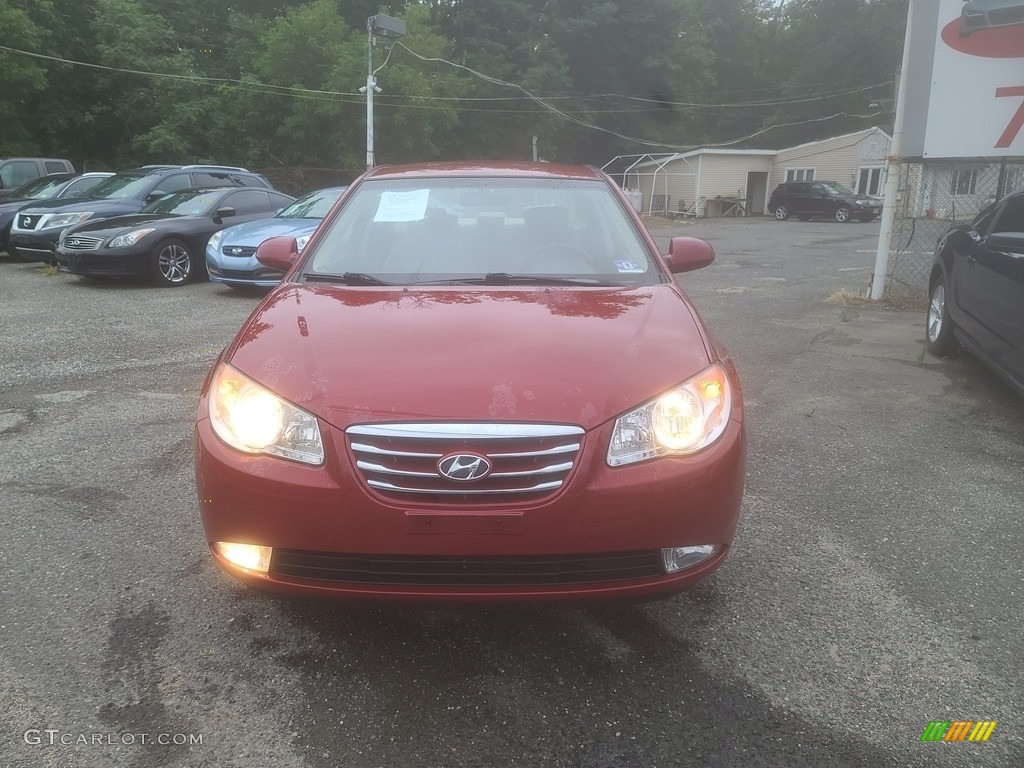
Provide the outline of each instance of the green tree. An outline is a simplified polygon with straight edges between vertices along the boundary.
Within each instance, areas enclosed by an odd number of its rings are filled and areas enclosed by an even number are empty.
[[[764,124],[803,123],[773,131],[768,146],[784,146],[890,122],[888,114],[872,115],[877,110],[869,105],[876,98],[892,104],[895,74],[899,66],[907,12],[907,0],[791,0],[786,4],[782,21],[784,30],[769,67],[774,80],[791,97],[805,96],[808,100],[776,107]],[[823,123],[815,120],[838,112],[848,114]],[[856,87],[880,83],[875,89],[853,91]]]

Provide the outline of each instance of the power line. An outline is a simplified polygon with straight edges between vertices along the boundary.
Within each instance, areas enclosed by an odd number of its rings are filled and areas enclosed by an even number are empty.
[[[397,47],[401,47],[418,59],[429,62],[439,62],[467,72],[489,83],[517,89],[549,112],[581,127],[615,136],[624,140],[647,146],[683,151],[687,151],[701,147],[713,148],[735,145],[764,134],[772,130],[815,122],[822,122],[842,117],[868,118],[883,114],[878,112],[867,115],[855,115],[844,112],[839,112],[829,116],[769,126],[746,136],[720,143],[693,145],[677,145],[630,136],[587,122],[553,106],[520,85],[501,80],[479,72],[469,67],[438,57],[426,57],[416,53],[399,41],[393,44]]]
[[[330,91],[291,86],[278,86],[254,81],[146,71],[97,64],[37,53],[0,45],[0,51],[65,64],[140,76],[170,79],[198,84],[207,84],[264,94],[345,103],[362,103],[360,93]],[[580,127],[605,133],[621,139],[646,146],[682,151],[703,147],[718,147],[734,145],[779,128],[825,121],[845,116],[865,119],[882,114],[878,112],[867,115],[857,115],[841,112],[825,117],[769,126],[747,136],[716,144],[678,145],[631,136],[591,123],[575,116],[574,112],[561,109],[547,102],[559,97],[539,97],[519,85],[486,75],[471,68],[439,57],[423,57],[399,41],[394,46],[402,48],[418,59],[427,62],[439,62],[467,72],[488,83],[516,89],[524,94],[524,98],[541,106],[544,110]],[[408,104],[388,103],[387,106],[406,109],[430,109],[439,110],[448,108]],[[525,114],[533,113],[520,110],[477,110],[455,107],[455,111],[470,111]],[[461,97],[443,97],[415,96],[410,98],[460,101]],[[642,110],[607,110],[604,112],[630,112]],[[588,115],[601,111],[585,110]],[[703,105],[736,107],[741,105]],[[866,86],[857,90],[865,90],[874,86]],[[756,106],[778,105],[761,103]],[[403,98],[397,94],[389,98]],[[672,103],[645,100],[654,103]],[[353,99],[336,98],[348,96]]]

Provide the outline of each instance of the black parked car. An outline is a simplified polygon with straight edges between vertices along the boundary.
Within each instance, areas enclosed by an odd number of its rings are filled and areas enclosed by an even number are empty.
[[[812,218],[830,218],[842,223],[855,217],[866,223],[878,216],[881,210],[881,201],[877,198],[853,193],[842,185],[833,181],[799,181],[782,183],[772,193],[768,207],[777,220],[783,221],[794,215],[802,221],[806,221]]]
[[[263,176],[238,167],[195,165],[181,166],[153,165],[118,173],[94,188],[84,200],[43,202],[20,210],[11,227],[10,243],[17,257],[29,260],[53,261],[57,240],[66,228],[84,222],[138,212],[149,203],[171,193],[192,188],[257,186],[272,189],[270,182]]]
[[[57,173],[32,180],[11,191],[10,196],[0,201],[0,251],[7,251],[11,225],[17,211],[39,200],[66,199],[84,196],[95,186],[114,173],[106,172],[91,172],[80,175],[72,173]]]
[[[932,354],[943,355],[953,352],[958,341],[969,351],[988,365],[1017,391],[1024,396],[1024,191],[1007,196],[986,208],[969,224],[956,225],[939,240],[930,278],[929,299],[926,320],[927,345]]]
[[[292,197],[261,187],[232,188],[216,187],[187,190],[168,195],[147,206],[138,214],[114,217],[69,227],[61,236],[55,253],[60,268],[71,273],[91,277],[143,276],[164,287],[184,284],[203,271],[205,246],[213,233],[231,225],[265,217],[293,201]]]

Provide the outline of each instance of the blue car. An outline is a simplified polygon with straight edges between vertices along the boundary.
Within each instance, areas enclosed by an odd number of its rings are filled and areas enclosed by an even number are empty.
[[[263,265],[255,257],[258,246],[267,239],[279,236],[291,236],[296,238],[300,253],[318,225],[347,187],[334,187],[317,190],[298,199],[280,211],[273,217],[232,226],[214,234],[209,240],[206,250],[206,263],[210,280],[236,288],[247,287],[274,287],[284,274]]]

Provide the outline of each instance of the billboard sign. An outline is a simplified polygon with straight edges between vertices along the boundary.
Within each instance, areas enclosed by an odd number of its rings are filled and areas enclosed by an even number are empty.
[[[1024,156],[1024,0],[919,0],[912,4],[911,30],[906,105],[907,132],[902,153],[904,157],[953,158]]]

